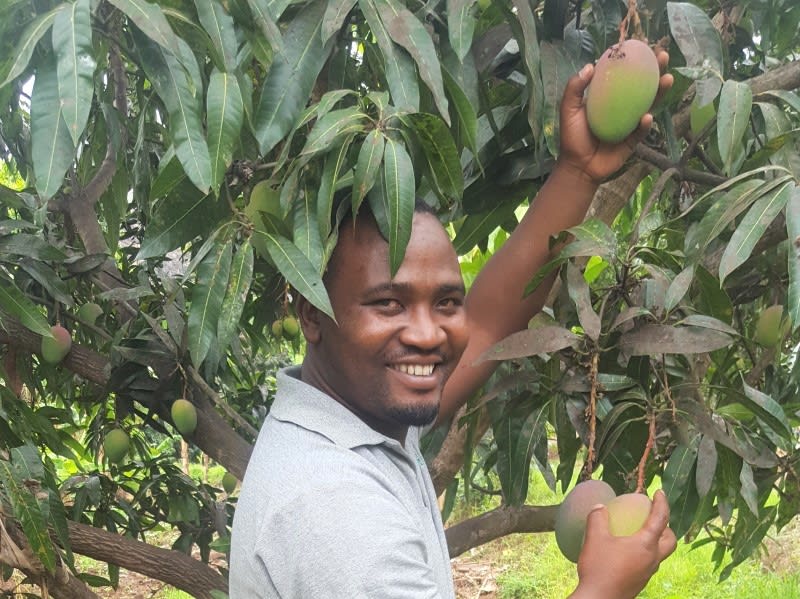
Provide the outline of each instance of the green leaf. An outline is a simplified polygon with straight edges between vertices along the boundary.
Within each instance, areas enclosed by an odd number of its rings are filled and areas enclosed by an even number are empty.
[[[317,154],[327,151],[345,136],[363,131],[368,117],[357,107],[351,107],[343,109],[334,110],[317,120],[308,136],[300,155],[307,160]]]
[[[36,188],[43,199],[51,198],[61,186],[66,172],[72,164],[74,157],[74,147],[70,133],[61,113],[57,71],[54,63],[47,62],[37,70],[31,101],[31,137],[33,168],[36,179]]]
[[[408,126],[422,149],[426,159],[427,168],[426,173],[432,184],[434,190],[440,198],[444,199],[447,204],[453,204],[463,195],[464,181],[458,152],[449,129],[441,119],[436,115],[424,113],[415,113],[402,116],[400,120]]]
[[[233,259],[230,271],[230,276],[222,305],[216,334],[219,353],[223,355],[236,333],[251,285],[253,276],[254,254],[250,240],[246,239],[238,249]]]
[[[206,32],[210,37],[220,59],[219,68],[231,74],[236,67],[237,44],[235,30],[234,21],[217,0],[194,0],[200,22]]]
[[[694,278],[694,265],[689,265],[680,273],[674,278],[667,290],[665,298],[665,303],[664,308],[666,312],[669,312],[678,305],[688,291]]]
[[[293,239],[294,243],[308,259],[311,264],[315,265],[319,274],[323,273],[322,245],[317,218],[317,209],[315,204],[316,194],[312,194],[310,190],[306,188],[299,198],[292,204],[293,210],[292,218],[293,226]]]
[[[678,445],[673,451],[667,463],[662,480],[662,486],[670,504],[670,526],[678,537],[683,536],[689,528],[694,518],[699,500],[692,478],[697,458],[697,445],[693,442],[690,446],[684,445]]]
[[[39,260],[45,261],[62,262],[66,259],[66,255],[59,249],[49,244],[39,236],[26,233],[16,233],[14,234],[0,237],[0,256],[12,254],[11,255],[29,256]]]
[[[691,3],[667,2],[667,8],[670,30],[689,67],[702,67],[704,63],[721,75],[723,71],[723,54],[722,43],[718,32],[709,18],[701,8]]]
[[[244,118],[244,105],[237,79],[234,75],[214,71],[210,78],[207,97],[207,109],[208,139],[210,155],[211,173],[211,188],[217,190],[223,181],[225,172],[232,160],[234,146],[238,141]]]
[[[261,152],[265,156],[292,128],[295,121],[304,109],[317,77],[326,61],[332,47],[332,39],[323,44],[321,37],[322,19],[326,5],[325,0],[317,0],[297,14],[288,26],[283,36],[283,50],[277,53],[264,82],[260,102],[256,111],[254,128]]]
[[[74,145],[77,145],[86,125],[92,105],[93,91],[93,78],[96,65],[93,53],[89,0],[75,0],[69,9],[59,12],[54,21],[52,33],[53,46],[58,60],[57,65],[62,116],[66,123]]]
[[[181,56],[179,45],[179,39],[170,26],[160,6],[144,0],[109,0],[111,4],[126,14],[147,37],[175,56]]]
[[[377,42],[384,60],[385,78],[394,106],[400,110],[417,111],[419,107],[419,92],[416,72],[414,66],[414,62],[408,54],[395,44],[379,15],[375,0],[358,0],[359,6]]]
[[[0,89],[5,86],[21,74],[25,70],[38,43],[41,38],[48,30],[54,22],[56,15],[68,9],[68,3],[63,3],[46,13],[36,18],[28,27],[20,38],[20,42],[15,49],[14,59],[10,66],[8,74],[0,85]]]
[[[541,127],[539,119],[542,108],[544,92],[540,76],[539,55],[539,46],[535,19],[529,0],[512,0],[523,36],[522,45],[522,55],[527,77],[527,87],[529,91],[528,106],[528,120],[534,139],[539,140]]]
[[[473,8],[476,0],[447,0],[446,6],[449,41],[459,60],[463,60],[471,48],[476,21]]]
[[[720,281],[724,281],[729,274],[749,258],[756,244],[776,217],[783,209],[791,197],[794,187],[791,181],[786,181],[783,185],[764,196],[754,203],[733,234],[724,252],[720,262],[719,271]]]
[[[329,0],[325,12],[323,20],[323,25],[321,33],[322,37],[322,42],[325,43],[341,29],[347,16],[356,4],[357,0]]]
[[[359,151],[354,175],[352,199],[352,209],[353,215],[357,213],[363,199],[372,188],[374,184],[384,155],[385,137],[379,129],[373,129],[366,137]]]
[[[169,127],[176,153],[187,175],[199,190],[207,193],[211,184],[211,164],[208,147],[205,139],[202,120],[201,97],[198,88],[202,83],[198,75],[194,79],[187,74],[196,69],[196,63],[187,71],[184,65],[190,64],[191,51],[187,57],[185,53],[176,54],[166,51],[139,35],[138,44],[143,67],[154,87],[164,103],[169,114]],[[181,56],[181,62],[176,56]]]
[[[250,8],[257,26],[275,54],[279,54],[283,52],[283,40],[281,32],[277,25],[277,22],[285,8],[283,1],[280,6],[275,2],[268,2],[265,0],[248,0],[248,4]],[[273,11],[278,12],[277,16],[273,15]]]
[[[748,126],[752,104],[752,91],[748,83],[726,80],[722,88],[717,115],[717,135],[719,151],[725,166],[725,172],[729,175],[734,174],[734,162],[737,156],[741,151],[741,141]]]
[[[459,142],[466,146],[476,158],[478,153],[477,136],[478,123],[475,109],[468,97],[456,79],[445,68],[442,71],[444,86],[450,98],[451,116],[455,116],[455,121],[457,125],[457,130],[459,134]]]
[[[701,498],[706,496],[710,491],[715,478],[718,460],[718,453],[716,448],[716,444],[713,438],[707,435],[702,435],[698,449],[695,483],[698,493]]]
[[[192,291],[192,298],[188,318],[188,340],[190,355],[195,366],[199,366],[205,359],[212,345],[215,341],[223,302],[230,275],[232,252],[231,244],[227,242],[219,242],[198,267],[196,283]]]
[[[513,202],[498,202],[489,210],[475,214],[468,215],[458,229],[453,243],[456,251],[459,255],[464,255],[492,233],[498,227],[514,215],[517,204]]]
[[[789,241],[788,250],[788,272],[789,276],[788,299],[788,313],[792,326],[793,331],[800,327],[800,186],[796,185],[791,191],[791,195],[785,210],[787,232]]]
[[[743,382],[744,393],[746,400],[742,399],[742,403],[762,420],[773,430],[789,442],[792,438],[792,427],[782,406],[768,395],[750,386]]]
[[[332,233],[332,216],[334,195],[340,184],[340,178],[347,159],[350,146],[355,136],[351,135],[336,149],[328,153],[325,159],[316,202],[320,238],[324,240]]]
[[[383,170],[386,189],[386,198],[389,229],[389,255],[391,276],[395,275],[403,260],[407,244],[410,239],[415,200],[415,187],[414,166],[405,148],[402,144],[387,137],[384,152]]]
[[[16,318],[28,329],[42,336],[51,336],[50,328],[50,324],[35,304],[24,295],[16,286],[3,280],[3,284],[0,284],[0,304],[5,312]]]
[[[200,235],[208,233],[222,216],[224,208],[210,195],[201,196],[195,191],[193,186],[187,185],[177,187],[175,192],[162,201],[153,218],[148,224],[141,247],[136,257],[136,261],[160,256]]]
[[[50,266],[45,263],[33,259],[28,256],[19,261],[19,267],[40,284],[56,301],[67,306],[72,306],[74,302],[67,285]]]
[[[591,218],[567,230],[575,237],[577,241],[584,241],[593,243],[597,245],[599,251],[595,251],[594,254],[604,257],[612,257],[616,251],[617,247],[617,240],[616,235],[612,229],[601,220],[595,218]],[[581,254],[571,253],[570,256],[587,255],[593,254]]]
[[[748,179],[715,200],[698,224],[690,228],[685,238],[684,249],[686,255],[700,261],[705,255],[706,246],[724,231],[733,220],[764,192],[765,181],[757,179]]]
[[[441,69],[436,49],[430,35],[425,27],[416,16],[396,0],[372,0],[380,15],[381,20],[392,40],[407,50],[417,64],[419,75],[433,94],[433,98],[441,116],[449,124],[448,102],[444,92]]]
[[[32,446],[14,447],[10,450],[11,462],[0,460],[0,481],[11,503],[14,517],[18,520],[34,554],[51,574],[56,569],[56,554],[48,530],[48,519],[43,511],[43,507],[48,508],[49,494],[39,483],[43,477],[42,467],[38,451]],[[44,499],[44,507],[40,502],[35,490],[39,490]]]
[[[598,341],[601,331],[601,323],[600,318],[592,306],[590,289],[579,268],[572,262],[567,262],[566,274],[567,288],[570,298],[576,307],[579,321],[584,331],[589,338],[595,341]]]
[[[541,118],[544,137],[548,149],[553,156],[557,157],[559,153],[559,120],[561,101],[564,89],[568,80],[573,74],[577,73],[582,66],[573,54],[568,51],[563,42],[545,42],[540,45],[540,56],[543,93],[543,102]]]
[[[718,331],[734,336],[739,336],[739,332],[728,324],[716,318],[702,314],[692,314],[676,323],[682,325],[706,328]]]
[[[333,319],[335,318],[331,304],[318,270],[292,242],[281,236],[265,232],[264,237],[270,256],[286,280],[305,298],[313,305]]]

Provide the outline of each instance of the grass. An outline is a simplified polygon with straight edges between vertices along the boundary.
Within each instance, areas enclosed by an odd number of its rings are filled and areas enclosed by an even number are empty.
[[[695,549],[680,540],[676,552],[666,560],[641,594],[643,599],[800,599],[800,576],[795,566],[800,560],[800,522],[786,527],[779,537],[770,543],[770,555],[759,560],[754,558],[737,567],[726,581],[718,582],[718,572],[714,571],[711,557],[713,545],[707,544]],[[577,581],[575,565],[564,558],[558,549],[553,534],[524,534],[509,536],[472,551],[467,559],[490,560],[500,573],[496,580],[497,599],[563,599],[575,588]],[[538,473],[533,472],[528,499],[529,504],[551,504],[561,501],[561,496],[550,491]]]

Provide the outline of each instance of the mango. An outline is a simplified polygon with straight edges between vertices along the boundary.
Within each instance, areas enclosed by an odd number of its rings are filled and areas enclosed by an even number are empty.
[[[222,481],[222,486],[225,492],[229,495],[235,490],[238,481],[234,475],[227,471],[223,476]]]
[[[87,302],[78,309],[76,316],[80,321],[91,325],[94,325],[97,320],[103,313],[103,309],[97,304],[93,302]]]
[[[765,309],[760,315],[757,321],[754,337],[755,341],[764,347],[773,347],[780,343],[787,332],[789,324],[788,319],[783,320],[783,305],[777,304]]]
[[[300,332],[300,327],[297,319],[292,316],[288,316],[283,319],[282,324],[282,330],[283,336],[287,339],[292,340],[297,338]]]
[[[641,118],[650,109],[658,90],[660,72],[655,54],[647,44],[638,40],[629,39],[606,50],[596,64],[593,76],[586,93],[586,107],[588,123],[592,132],[599,140],[609,143],[617,143],[623,140],[637,128]]]
[[[641,529],[648,517],[653,503],[644,493],[629,493],[617,496],[607,503],[609,531],[615,536],[631,536]]]
[[[50,328],[51,336],[43,336],[41,340],[41,354],[43,359],[46,363],[55,365],[59,363],[64,359],[71,349],[72,341],[69,332],[63,327],[59,325],[55,325]]]
[[[257,253],[264,259],[271,260],[268,252],[264,234],[268,231],[263,221],[261,213],[267,213],[280,217],[281,212],[280,201],[280,189],[273,189],[272,180],[263,180],[255,184],[251,191],[249,201],[244,210],[245,214],[253,225],[253,233],[251,241]]]
[[[197,414],[196,409],[192,403],[182,398],[177,400],[172,404],[171,411],[171,416],[176,429],[183,435],[190,435],[195,431],[197,424]]]
[[[555,538],[559,549],[566,558],[573,562],[577,563],[584,539],[587,515],[596,504],[607,504],[617,496],[611,486],[601,480],[587,480],[576,485],[567,495],[558,509],[555,521]]]
[[[282,337],[283,333],[283,319],[276,319],[271,325],[271,331],[273,335],[277,338]]]
[[[115,428],[108,432],[104,439],[103,445],[106,458],[112,463],[118,463],[122,461],[129,451],[130,441],[129,437],[125,431],[119,428]]]

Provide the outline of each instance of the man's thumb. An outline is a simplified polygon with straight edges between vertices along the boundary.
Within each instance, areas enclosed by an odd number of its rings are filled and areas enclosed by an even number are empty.
[[[587,516],[585,533],[584,538],[584,544],[591,538],[598,535],[608,534],[608,510],[604,504],[596,504],[591,510]]]
[[[565,88],[564,98],[577,106],[581,105],[583,101],[583,95],[586,88],[589,84],[593,74],[594,68],[592,64],[586,64],[578,73],[569,79]]]

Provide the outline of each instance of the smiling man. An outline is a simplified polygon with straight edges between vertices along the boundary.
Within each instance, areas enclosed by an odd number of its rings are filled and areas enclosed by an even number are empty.
[[[601,180],[620,168],[653,120],[646,114],[638,131],[621,145],[601,145],[589,132],[582,99],[593,69],[587,66],[567,84],[561,111],[561,152],[557,165],[516,230],[485,267],[466,295],[455,250],[436,216],[422,204],[417,206],[405,258],[394,277],[389,272],[389,248],[369,212],[359,213],[355,227],[344,225],[324,279],[337,323],[300,297],[297,308],[308,350],[301,367],[279,373],[278,393],[251,456],[236,511],[231,548],[230,595],[231,599],[270,598],[297,599],[451,599],[455,597],[445,536],[435,493],[419,447],[420,426],[447,419],[490,377],[493,364],[473,365],[477,357],[499,340],[526,327],[530,318],[544,306],[548,284],[522,300],[526,283],[550,258],[549,237],[581,221]],[[662,493],[657,493],[645,528],[629,538],[609,535],[605,508],[590,514],[585,545],[578,564],[579,580],[573,599],[625,599],[636,595],[675,546],[675,536],[667,527],[669,511]],[[662,89],[670,85],[670,76],[662,76]],[[663,70],[668,56],[658,56]]]

